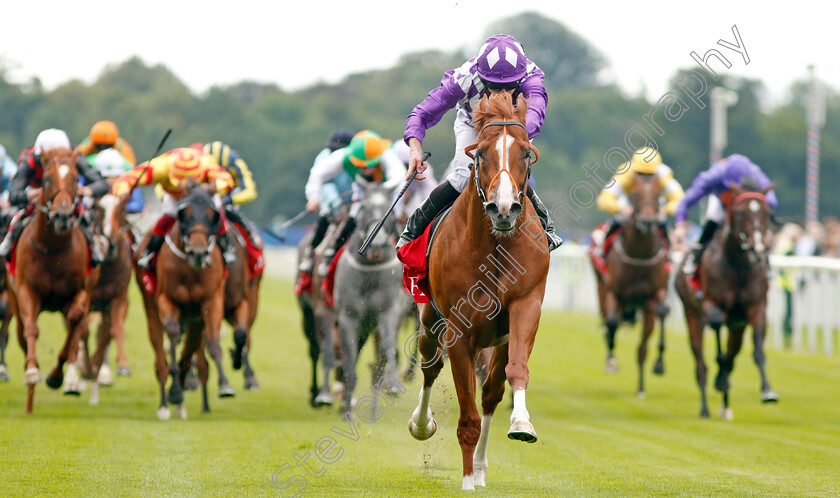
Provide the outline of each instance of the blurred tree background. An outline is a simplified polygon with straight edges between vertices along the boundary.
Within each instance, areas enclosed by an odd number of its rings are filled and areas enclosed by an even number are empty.
[[[277,86],[244,81],[233,86],[215,87],[197,96],[163,65],[149,66],[137,57],[106,69],[92,85],[73,80],[47,92],[37,79],[24,83],[10,83],[5,60],[0,62],[0,140],[14,160],[20,151],[31,145],[40,130],[52,127],[64,128],[74,143],[82,140],[96,120],[114,120],[141,160],[147,159],[167,128],[174,128],[168,147],[186,146],[194,142],[223,140],[239,151],[252,169],[260,196],[245,208],[249,215],[264,223],[298,213],[304,206],[303,187],[313,160],[333,130],[342,127],[356,131],[368,128],[394,140],[400,140],[407,114],[440,80],[445,70],[457,67],[473,54],[429,51],[404,55],[391,69],[352,74],[336,85],[321,84],[290,93]],[[534,171],[542,198],[548,203],[567,202],[571,185],[587,179],[582,165],[603,164],[604,151],[623,144],[626,132],[637,125],[657,141],[664,159],[686,188],[697,173],[708,167],[709,107],[700,110],[682,91],[678,84],[687,73],[700,70],[695,66],[677,70],[669,85],[673,93],[687,103],[687,109],[677,121],[665,120],[661,105],[653,118],[663,131],[658,134],[642,119],[655,103],[641,96],[626,95],[616,84],[604,84],[598,76],[608,67],[605,58],[589,42],[560,23],[535,13],[524,13],[489,25],[486,34],[506,32],[518,37],[530,57],[545,71],[549,100],[545,124],[536,142],[542,158]],[[709,88],[702,100],[708,104],[711,85],[723,85],[739,92],[739,102],[729,109],[729,140],[724,155],[738,152],[751,157],[777,184],[780,216],[801,220],[804,209],[806,81],[793,84],[786,101],[772,109],[763,108],[764,88],[760,80],[722,77],[717,83],[707,77]],[[840,166],[840,100],[837,93],[829,89],[822,143],[822,215],[840,216],[840,196],[829,195],[828,185]],[[454,117],[451,112],[428,135],[424,147],[431,152],[439,177],[451,157],[454,141],[451,128]],[[569,220],[559,220],[566,230],[587,230],[604,217],[594,206],[577,211]],[[602,167],[603,178],[610,173]]]

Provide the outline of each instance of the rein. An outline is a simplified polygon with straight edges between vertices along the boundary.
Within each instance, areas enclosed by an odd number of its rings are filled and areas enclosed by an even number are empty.
[[[179,258],[183,260],[187,260],[187,255],[184,251],[177,247],[177,245],[170,236],[168,233],[165,237],[165,241],[174,254]],[[208,238],[208,257],[211,256],[216,243],[216,236],[211,234]],[[187,235],[182,235],[182,239],[189,235],[192,232],[188,232]]]
[[[490,181],[487,191],[491,191],[494,183],[498,179],[502,172],[507,172],[515,188],[519,192],[518,196],[521,202],[525,194],[525,186],[520,190],[508,168],[507,147],[503,147],[504,153],[499,170]],[[483,133],[485,129],[491,126],[503,126],[502,132],[506,140],[508,135],[507,130],[507,126],[518,126],[526,129],[525,125],[518,121],[493,121],[484,125],[479,132],[479,136]],[[474,181],[476,185],[479,197],[483,204],[487,204],[487,196],[481,184],[477,170],[474,176]],[[528,165],[526,177],[526,184],[531,172],[531,166],[539,160],[539,152],[537,148],[529,143],[530,149],[536,154],[536,158],[532,162],[529,153],[528,158]],[[471,152],[479,146],[477,142],[466,147],[465,152],[471,159],[475,160],[475,155]],[[480,167],[476,163],[476,168]]]
[[[725,236],[729,236],[732,232],[731,225],[731,217],[735,206],[740,203],[749,200],[756,200],[760,202],[764,208],[767,206],[766,195],[759,192],[745,192],[740,194],[729,204],[728,209],[727,222],[725,228]],[[751,263],[763,263],[766,259],[766,255],[762,250],[761,252],[755,247],[749,243],[749,237],[745,232],[740,232],[737,237],[738,241],[738,245],[741,250],[746,253]]]
[[[636,258],[628,256],[624,249],[621,237],[617,237],[612,245],[623,264],[634,266],[652,266],[658,264],[666,254],[665,247],[660,247],[659,251],[649,258]]]

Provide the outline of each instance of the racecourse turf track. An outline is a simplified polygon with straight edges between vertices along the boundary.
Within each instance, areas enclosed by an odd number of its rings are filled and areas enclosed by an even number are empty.
[[[405,426],[417,399],[419,380],[406,385],[408,391],[373,424],[357,423],[360,438],[353,442],[329,431],[332,426],[350,430],[333,410],[313,410],[307,403],[309,364],[290,282],[265,278],[251,361],[263,389],[245,393],[240,372],[227,371],[238,396],[223,401],[216,397],[217,375],[211,366],[211,415],[200,414],[200,394],[187,392],[188,420],[158,421],[155,415],[158,398],[142,305],[132,284],[127,346],[133,377],[116,379],[115,387],[102,389],[98,408],[87,405],[88,392],[75,399],[38,384],[33,416],[24,415],[23,354],[13,337],[7,352],[12,382],[0,385],[0,446],[3,456],[0,496],[28,495],[121,496],[291,496],[301,489],[294,485],[280,492],[272,486],[272,473],[287,462],[294,468],[279,474],[278,483],[305,472],[295,466],[294,454],[312,453],[309,461],[322,477],[307,476],[307,496],[448,496],[461,494],[461,457],[455,435],[458,410],[448,365],[442,373],[431,399],[440,430],[427,442],[414,441]],[[716,416],[721,396],[710,390],[711,420],[700,420],[694,366],[685,335],[670,334],[664,378],[648,375],[647,399],[636,399],[635,351],[638,331],[619,330],[617,353],[622,370],[612,377],[603,373],[604,346],[595,317],[544,313],[531,362],[527,405],[540,440],[532,446],[505,438],[510,412],[508,397],[496,413],[488,454],[487,487],[475,492],[482,496],[840,496],[840,358],[769,351],[768,372],[781,403],[767,406],[759,404],[759,381],[748,344],[736,361],[731,398],[736,420],[727,423]],[[53,366],[63,333],[56,315],[43,315],[38,355],[43,375]],[[325,467],[313,456],[315,441],[326,435],[336,436],[344,452],[338,461]],[[369,394],[369,347],[362,359],[360,396]],[[712,363],[712,336],[707,334],[707,362]],[[229,332],[225,338],[225,350],[233,344]]]

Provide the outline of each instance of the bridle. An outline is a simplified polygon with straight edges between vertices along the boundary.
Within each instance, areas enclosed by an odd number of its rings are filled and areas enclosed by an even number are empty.
[[[528,163],[526,178],[521,189],[517,185],[508,167],[507,146],[503,147],[503,154],[499,170],[492,178],[487,188],[487,192],[491,191],[494,184],[502,172],[507,172],[515,188],[518,192],[518,197],[520,202],[523,200],[527,186],[527,180],[530,178],[531,166],[539,160],[539,151],[534,145],[529,143],[530,149],[537,155],[532,162],[530,151],[527,155]],[[487,195],[481,184],[478,168],[480,167],[472,151],[477,148],[478,142],[465,147],[465,152],[471,159],[475,160],[476,170],[474,175],[474,181],[477,189],[478,195],[483,204],[487,205]],[[525,125],[518,121],[494,121],[485,124],[479,132],[479,136],[483,133],[485,129],[491,126],[502,126],[504,139],[507,140],[507,126],[517,126],[521,127],[527,131]]]
[[[59,174],[58,177],[59,187],[47,201],[45,205],[40,203],[37,199],[33,202],[34,206],[46,216],[52,223],[56,214],[52,209],[54,200],[63,192],[72,198],[71,211],[71,216],[78,224],[78,219],[77,210],[79,202],[79,197],[72,194],[65,184],[63,177]],[[60,158],[55,158],[42,167],[45,172],[48,166],[56,162],[60,165],[71,166],[70,164],[60,162]]]
[[[198,223],[193,223],[188,226],[183,223],[179,216],[180,236],[180,241],[185,250],[180,250],[168,234],[164,237],[167,244],[176,256],[183,260],[187,260],[186,248],[189,248],[189,237],[194,233],[203,233],[207,239],[208,243],[205,259],[206,263],[210,263],[212,254],[216,244],[216,239],[217,227],[213,224],[208,222],[206,227],[196,226]],[[190,205],[187,199],[178,204],[178,211]],[[220,217],[218,223],[222,222]],[[214,211],[217,208],[213,207]]]
[[[767,213],[767,203],[765,194],[758,192],[744,192],[735,197],[729,206],[730,214],[730,224],[732,223],[731,218],[734,213],[735,206],[744,201],[753,200],[760,202],[763,210]],[[738,243],[741,250],[748,254],[750,261],[754,263],[763,260],[765,255],[763,251],[759,254],[759,250],[754,245],[749,243],[749,236],[743,231],[738,232]],[[754,226],[757,229],[761,227]]]

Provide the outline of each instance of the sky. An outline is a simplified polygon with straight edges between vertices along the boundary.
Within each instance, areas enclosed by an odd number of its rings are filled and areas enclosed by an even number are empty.
[[[836,9],[826,10],[830,2],[804,1],[779,3],[744,1],[667,2],[663,1],[582,2],[525,0],[455,0],[333,2],[329,1],[159,1],[31,1],[4,2],[0,30],[0,57],[13,68],[8,75],[18,82],[37,76],[48,89],[73,78],[92,83],[108,64],[117,64],[136,54],[148,64],[164,64],[195,92],[244,80],[276,84],[289,91],[321,82],[335,83],[350,73],[392,66],[405,53],[431,49],[477,51],[488,23],[525,11],[535,11],[560,22],[589,41],[607,57],[610,68],[603,76],[606,82],[616,82],[631,95],[644,91],[648,99],[658,99],[666,90],[667,81],[678,68],[697,67],[689,53],[718,49],[732,65],[728,70],[718,65],[721,74],[761,79],[767,86],[771,102],[783,102],[790,82],[808,77],[807,65],[815,64],[818,77],[834,88],[840,87],[839,35],[836,25]],[[736,25],[749,59],[748,65],[740,54],[716,44],[720,39],[735,43],[732,27]]]

